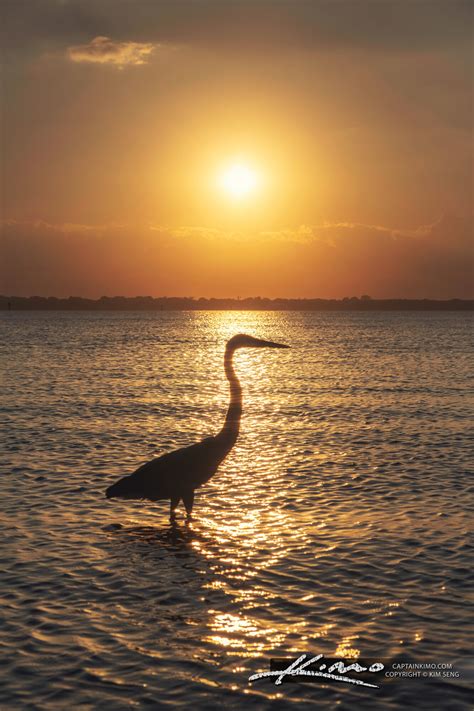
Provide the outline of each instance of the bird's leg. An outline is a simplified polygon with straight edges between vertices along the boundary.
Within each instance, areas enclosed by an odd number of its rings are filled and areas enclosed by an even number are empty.
[[[194,490],[190,489],[182,496],[182,498],[187,514],[187,518],[191,518],[192,511],[193,507],[194,497]]]
[[[171,497],[170,508],[170,520],[172,521],[175,519],[176,515],[176,511],[175,511],[180,501],[181,497],[177,496],[173,496]]]

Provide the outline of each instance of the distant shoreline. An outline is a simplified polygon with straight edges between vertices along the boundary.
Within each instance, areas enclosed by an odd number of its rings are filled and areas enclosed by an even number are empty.
[[[57,298],[53,297],[32,297],[0,296],[0,311],[25,311],[29,310],[54,311],[217,311],[225,310],[244,311],[461,311],[474,311],[474,300],[458,299],[443,300],[421,299],[373,299],[367,296],[359,297],[347,297],[343,299],[271,299],[256,297],[241,299],[230,299],[179,297],[102,297],[98,299],[88,299],[80,297]]]

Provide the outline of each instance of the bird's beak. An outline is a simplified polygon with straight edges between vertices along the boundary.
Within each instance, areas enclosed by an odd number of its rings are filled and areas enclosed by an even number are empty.
[[[277,348],[282,349],[287,349],[291,347],[287,345],[274,342],[270,341],[260,340],[259,341],[256,345],[259,347]]]

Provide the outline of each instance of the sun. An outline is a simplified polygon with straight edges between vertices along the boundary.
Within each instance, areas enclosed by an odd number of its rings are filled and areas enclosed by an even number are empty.
[[[220,188],[229,196],[236,199],[240,199],[249,196],[257,191],[260,186],[261,180],[259,172],[246,163],[236,162],[229,165],[221,171],[218,177],[218,183]]]

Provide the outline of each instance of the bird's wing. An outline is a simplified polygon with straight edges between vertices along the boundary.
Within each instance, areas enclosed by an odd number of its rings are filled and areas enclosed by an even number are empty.
[[[194,457],[200,457],[206,445],[214,441],[214,437],[209,437],[197,443],[162,455],[147,462],[142,465],[135,471],[133,475],[165,472],[186,465],[192,464]]]
[[[198,484],[200,471],[207,465],[206,453],[209,445],[215,440],[212,436],[198,443],[165,454],[142,465],[129,477],[131,486],[142,492],[143,498],[155,499],[162,498],[167,498],[178,493],[182,490],[188,488],[195,488]]]

